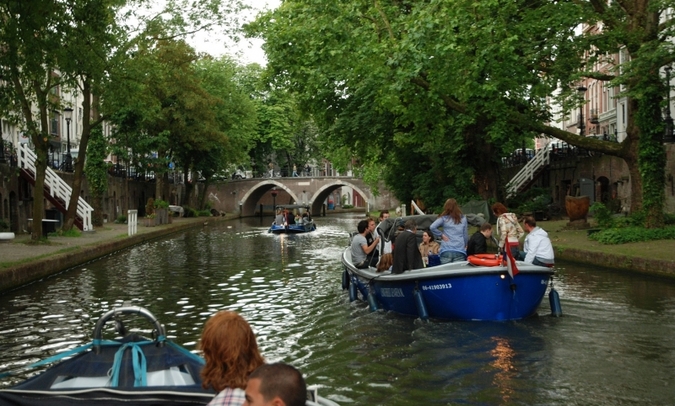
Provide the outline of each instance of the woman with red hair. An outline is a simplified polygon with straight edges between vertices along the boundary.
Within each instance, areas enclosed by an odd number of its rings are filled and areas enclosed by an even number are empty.
[[[259,352],[255,336],[250,326],[245,319],[235,312],[229,311],[220,311],[211,317],[205,324],[199,346],[206,361],[205,365],[201,373],[203,388],[213,387],[218,393],[208,405],[213,406],[242,406],[245,401],[245,391],[248,377],[255,369],[265,363]]]
[[[517,216],[513,213],[509,213],[507,208],[501,203],[498,202],[492,205],[492,209],[497,219],[497,232],[499,236],[499,247],[504,253],[507,248],[511,250],[511,251],[515,259],[519,253],[519,240],[524,235],[524,231],[518,221]]]

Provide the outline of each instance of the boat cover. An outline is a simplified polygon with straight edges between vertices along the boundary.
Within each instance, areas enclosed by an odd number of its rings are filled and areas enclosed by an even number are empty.
[[[95,404],[101,406],[123,404],[161,405],[206,405],[213,397],[216,392],[201,388],[201,380],[199,376],[204,360],[170,341],[165,341],[161,346],[156,342],[134,334],[117,341],[106,341],[102,343],[100,353],[90,350],[84,351],[9,389],[0,390],[0,405],[54,405]]]

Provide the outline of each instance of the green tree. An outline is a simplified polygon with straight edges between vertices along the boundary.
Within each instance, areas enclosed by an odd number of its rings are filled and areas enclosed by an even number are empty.
[[[104,117],[100,114],[99,98],[106,86],[111,85],[108,81],[111,64],[115,63],[115,50],[123,44],[126,36],[116,20],[117,15],[125,4],[126,0],[107,0],[101,1],[81,0],[66,3],[70,23],[65,25],[67,42],[60,49],[58,70],[63,76],[64,85],[76,94],[82,94],[81,114],[81,129],[78,156],[74,166],[74,174],[71,186],[73,191],[81,190],[84,170],[89,140],[94,130],[101,131],[100,127]],[[79,193],[72,193],[62,228],[67,231],[72,228],[75,220]],[[94,226],[102,224],[101,206],[94,208],[93,221],[95,220]],[[103,165],[104,156],[99,158],[101,163],[91,163],[92,167]]]
[[[61,83],[61,77],[55,74],[58,69],[58,59],[56,50],[65,42],[62,15],[66,13],[66,6],[60,2],[36,0],[28,2],[20,1],[0,1],[0,75],[5,111],[12,111],[14,121],[22,127],[34,146],[37,157],[35,164],[36,169],[34,190],[38,193],[43,190],[51,135],[49,129],[49,122],[53,110],[58,108],[58,100],[53,96]],[[31,238],[36,241],[42,237],[42,221],[44,208],[42,196],[35,196],[33,203],[33,226]]]
[[[194,155],[194,166],[201,174],[205,181],[199,201],[199,207],[204,207],[205,192],[213,176],[233,165],[250,165],[248,153],[253,146],[257,122],[255,106],[243,87],[236,79],[238,67],[235,63],[227,58],[216,59],[208,58],[203,58],[196,62],[195,70],[202,86],[207,93],[216,99],[214,107],[216,126],[223,134],[222,139],[216,142],[209,148]]]
[[[94,212],[92,218],[92,222],[94,226],[101,226],[103,223],[103,210],[102,200],[108,188],[107,163],[104,161],[107,155],[106,141],[100,128],[91,131],[91,136],[88,143],[86,166],[84,170],[86,175],[90,193],[93,200],[92,205]]]
[[[391,113],[395,130],[383,135],[386,146],[415,144],[418,151],[444,149],[438,160],[459,162],[473,169],[474,191],[480,194],[497,172],[499,155],[521,145],[524,140],[536,134],[550,135],[584,148],[623,158],[630,170],[634,210],[646,209],[648,227],[662,226],[665,151],[660,142],[663,129],[660,113],[666,89],[658,73],[661,67],[672,62],[672,23],[660,23],[660,15],[672,4],[657,1],[613,3],[586,1],[564,3],[517,1],[476,2],[467,0],[322,2],[318,0],[292,0],[263,15],[249,27],[249,33],[263,37],[270,67],[278,85],[297,90],[302,103],[320,118],[325,131],[341,120],[350,120],[348,107],[354,103],[371,106],[363,114]],[[577,107],[580,101],[574,91],[584,77],[604,80],[608,84],[625,86],[627,101],[627,138],[620,144],[583,137],[546,124],[552,116],[546,97],[554,95],[566,113]],[[358,145],[345,142],[345,132],[329,132],[337,145]],[[602,27],[602,31],[588,30],[579,35],[575,31],[581,23]],[[618,60],[607,57],[624,51],[631,60],[619,67]],[[351,151],[353,155],[368,158],[377,154],[364,148]],[[371,132],[359,127],[357,137],[369,144]],[[596,67],[599,62],[608,63],[609,69],[598,73]],[[368,164],[386,164],[384,157]]]

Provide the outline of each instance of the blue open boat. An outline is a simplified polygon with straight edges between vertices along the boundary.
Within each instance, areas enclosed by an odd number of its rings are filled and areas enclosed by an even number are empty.
[[[269,233],[280,234],[293,234],[310,232],[316,230],[316,226],[309,213],[310,205],[277,205],[275,210],[282,210],[289,211],[292,217],[280,219],[275,218],[275,220],[268,231]],[[295,210],[302,211],[300,221],[295,222],[293,211]]]
[[[91,343],[57,355],[27,367],[36,367],[60,361],[41,373],[7,389],[0,389],[0,405],[55,405],[94,404],[98,406],[117,405],[205,405],[213,399],[215,391],[202,389],[200,372],[204,364],[203,359],[166,338],[164,328],[150,312],[140,307],[119,307],[106,313],[98,320],[94,332],[94,338]],[[152,323],[155,339],[149,339],[137,334],[124,335],[125,330],[120,317],[126,314],[141,315]],[[124,338],[106,341],[101,337],[103,328],[109,320],[115,320],[116,329]],[[308,406],[338,406],[334,402],[317,396],[315,388],[308,388]],[[15,373],[1,373],[0,378],[13,375]]]
[[[350,301],[360,299],[368,302],[372,310],[383,309],[414,316],[453,320],[471,320],[502,321],[523,319],[535,314],[543,298],[554,271],[552,268],[537,266],[518,261],[517,265],[519,272],[512,278],[509,274],[506,266],[477,266],[465,261],[443,264],[405,272],[401,274],[393,274],[389,271],[377,272],[375,268],[359,269],[355,267],[351,259],[351,248],[347,248],[342,255],[342,263],[344,267],[342,284],[344,289],[349,289]],[[398,224],[403,224],[407,218],[414,218],[418,224],[419,235],[438,216],[411,216],[404,218],[386,220],[377,227],[383,243],[392,239]]]

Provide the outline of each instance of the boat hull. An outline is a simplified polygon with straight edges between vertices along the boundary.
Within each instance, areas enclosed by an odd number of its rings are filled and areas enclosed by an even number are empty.
[[[280,234],[294,234],[310,232],[316,230],[316,226],[313,222],[305,224],[297,224],[286,226],[284,226],[273,224],[268,231],[269,233]]]
[[[543,298],[553,272],[550,268],[536,266],[519,262],[520,272],[512,279],[509,275],[506,267],[476,267],[465,261],[405,272],[396,276],[390,273],[378,273],[371,269],[363,270],[355,268],[350,261],[348,250],[343,255],[343,264],[349,275],[349,282],[355,284],[361,300],[367,301],[370,294],[375,296],[377,308],[383,309],[407,315],[452,320],[469,320],[502,321],[523,319],[535,314]],[[372,298],[369,303],[374,307]]]

